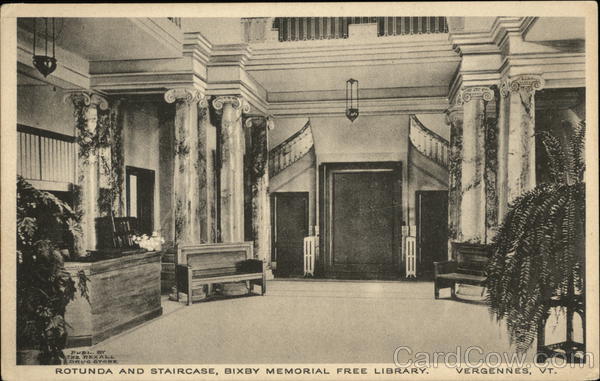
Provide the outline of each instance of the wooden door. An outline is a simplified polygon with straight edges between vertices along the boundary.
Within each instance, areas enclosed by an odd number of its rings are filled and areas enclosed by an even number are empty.
[[[277,192],[272,195],[272,238],[273,246],[272,261],[276,262],[275,275],[279,277],[302,276],[304,271],[303,246],[303,240],[308,234],[308,193],[302,192]]]
[[[387,165],[382,164],[337,166],[328,171],[327,229],[326,234],[326,257],[325,271],[327,276],[338,278],[358,278],[369,279],[394,278],[398,276],[400,250],[401,174],[398,163]]]
[[[417,266],[417,270],[418,274],[429,276],[433,273],[433,262],[447,260],[448,246],[448,236],[447,232],[448,214],[448,195],[447,191],[419,191],[416,195],[417,209],[417,236],[419,252],[419,260]]]
[[[154,226],[154,185],[155,178],[153,170],[131,167],[127,166],[126,170],[127,212],[129,217],[135,217],[137,220],[137,229],[139,233],[152,234]]]

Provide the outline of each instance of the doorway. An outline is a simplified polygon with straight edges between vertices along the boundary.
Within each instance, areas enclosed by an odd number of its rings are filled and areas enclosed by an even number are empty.
[[[308,207],[309,199],[308,192],[276,192],[271,195],[272,215],[272,261],[275,262],[274,271],[274,275],[278,277],[288,277],[303,276],[304,270],[304,263],[303,242],[305,237],[308,236]]]
[[[136,218],[137,222],[137,226],[136,230],[141,234],[146,234],[151,235],[154,229],[154,198],[155,172],[152,170],[128,166],[126,168],[126,204],[127,216]]]
[[[417,236],[417,246],[419,250],[417,269],[417,274],[426,278],[433,278],[433,262],[444,261],[448,259],[448,236],[447,232],[448,210],[448,191],[416,191],[416,198]]]
[[[322,267],[325,277],[347,279],[395,279],[399,277],[401,246],[400,248],[401,206],[401,163],[355,163],[347,164],[324,164],[325,183],[323,204],[324,236],[322,248],[324,252]]]

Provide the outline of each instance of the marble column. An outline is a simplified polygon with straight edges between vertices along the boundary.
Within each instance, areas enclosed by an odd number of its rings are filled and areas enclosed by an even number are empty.
[[[251,117],[246,120],[245,127],[250,129],[250,140],[249,165],[249,175],[251,187],[252,231],[252,238],[254,242],[254,253],[255,257],[262,260],[270,265],[270,253],[271,249],[270,232],[270,200],[268,191],[269,183],[269,161],[268,130],[272,129],[273,123],[270,118],[260,117]]]
[[[212,103],[216,112],[221,115],[221,168],[221,238],[223,242],[244,242],[244,155],[245,145],[241,122],[241,114],[250,112],[250,107],[241,96],[219,96],[214,99]]]
[[[113,215],[120,217],[125,216],[125,191],[124,187],[125,183],[125,169],[124,156],[123,133],[123,121],[121,115],[122,100],[117,100],[111,103],[109,116],[111,128],[111,133],[110,137],[111,141],[110,151],[111,159],[111,186],[113,190],[113,201],[112,205]]]
[[[164,98],[167,103],[175,103],[174,144],[173,196],[174,202],[174,243],[179,244],[192,244],[202,242],[201,238],[202,230],[207,228],[202,224],[202,212],[205,208],[206,202],[205,198],[206,176],[199,176],[199,168],[206,168],[206,161],[204,156],[199,155],[201,144],[198,129],[198,107],[207,107],[203,96],[196,88],[175,88],[166,92]],[[204,178],[202,183],[200,177]]]
[[[201,232],[201,241],[208,243],[215,242],[214,220],[215,216],[214,209],[214,178],[215,174],[211,148],[209,144],[209,131],[210,125],[208,115],[208,102],[202,100],[198,105],[198,121],[197,125],[198,145],[198,166],[197,170],[200,189],[199,190],[199,213],[200,223],[202,227]]]
[[[455,105],[446,111],[446,122],[450,127],[449,168],[449,183],[448,206],[448,226],[449,242],[458,240],[460,231],[461,179],[462,155],[463,112],[461,106]],[[451,248],[449,244],[449,259],[451,256]]]
[[[99,173],[97,141],[98,115],[99,110],[108,110],[108,101],[100,95],[83,92],[76,92],[67,94],[64,100],[70,99],[73,103],[76,122],[76,128],[78,148],[77,176],[76,181],[77,189],[74,199],[75,208],[81,215],[80,225],[82,234],[81,241],[75,243],[77,254],[82,254],[87,250],[95,250],[97,246],[95,220],[99,215],[98,205],[99,187]]]
[[[500,112],[500,118],[498,128],[498,195],[499,199],[498,206],[498,218],[500,223],[507,211],[508,205],[523,193],[534,188],[536,183],[535,172],[535,91],[543,88],[545,82],[539,75],[520,75],[503,79],[500,88],[501,97]]]
[[[463,89],[459,95],[459,101],[463,106],[463,125],[461,183],[461,190],[462,196],[460,214],[461,241],[482,243],[486,243],[486,194],[484,177],[485,169],[485,144],[486,104],[494,99],[494,92],[488,87],[468,87]]]

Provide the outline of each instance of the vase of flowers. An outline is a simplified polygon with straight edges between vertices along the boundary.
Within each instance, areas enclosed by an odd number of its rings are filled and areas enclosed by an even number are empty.
[[[161,251],[162,246],[165,242],[164,238],[162,238],[158,232],[154,231],[150,237],[146,234],[140,235],[133,235],[132,238],[133,242],[139,246],[139,247],[148,251]]]

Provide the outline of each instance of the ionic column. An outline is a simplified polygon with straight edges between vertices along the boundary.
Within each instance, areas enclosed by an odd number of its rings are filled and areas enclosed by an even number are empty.
[[[250,151],[248,156],[250,161],[250,173],[252,213],[252,235],[254,243],[254,253],[257,258],[270,264],[270,253],[271,249],[270,232],[270,200],[268,192],[269,182],[269,170],[268,166],[269,160],[268,135],[268,130],[272,129],[273,123],[270,118],[260,117],[251,117],[246,120],[245,127],[250,128]]]
[[[461,190],[462,196],[460,212],[460,227],[462,235],[461,240],[471,242],[486,243],[486,196],[484,179],[485,165],[485,138],[486,104],[494,99],[494,94],[492,90],[486,87],[466,87],[459,95],[459,103],[463,104],[462,164],[461,173]]]
[[[460,227],[461,183],[463,124],[463,114],[462,107],[455,105],[446,111],[446,122],[450,127],[449,167],[448,223],[450,241],[455,241],[459,239]],[[450,256],[450,245],[449,247],[449,258]]]
[[[499,126],[498,133],[499,141],[498,158],[499,222],[501,222],[507,210],[508,205],[521,194],[535,187],[535,91],[543,88],[544,80],[538,75],[520,75],[519,76],[504,78],[500,88],[501,97]]]
[[[178,244],[200,243],[202,230],[207,228],[202,225],[202,212],[206,205],[205,194],[206,183],[200,183],[199,168],[206,168],[205,156],[200,156],[198,124],[198,107],[206,107],[203,95],[195,88],[177,88],[166,91],[164,98],[167,103],[175,103],[174,143],[175,149],[173,178],[174,216],[174,241]]]
[[[243,160],[245,147],[244,136],[242,132],[241,119],[242,112],[249,113],[250,107],[242,97],[232,96],[219,96],[213,100],[212,104],[217,113],[221,115],[221,186],[221,238],[223,242],[244,242],[244,182],[243,178],[244,166]]]
[[[96,250],[97,245],[95,220],[99,215],[98,207],[99,185],[99,174],[98,157],[99,153],[97,148],[98,138],[98,110],[108,110],[108,103],[106,99],[98,95],[84,92],[77,92],[66,95],[65,100],[70,99],[73,103],[76,122],[77,141],[78,145],[77,186],[74,199],[75,208],[82,213],[80,223],[82,233],[81,242],[75,242],[76,249],[81,255],[86,250]]]

